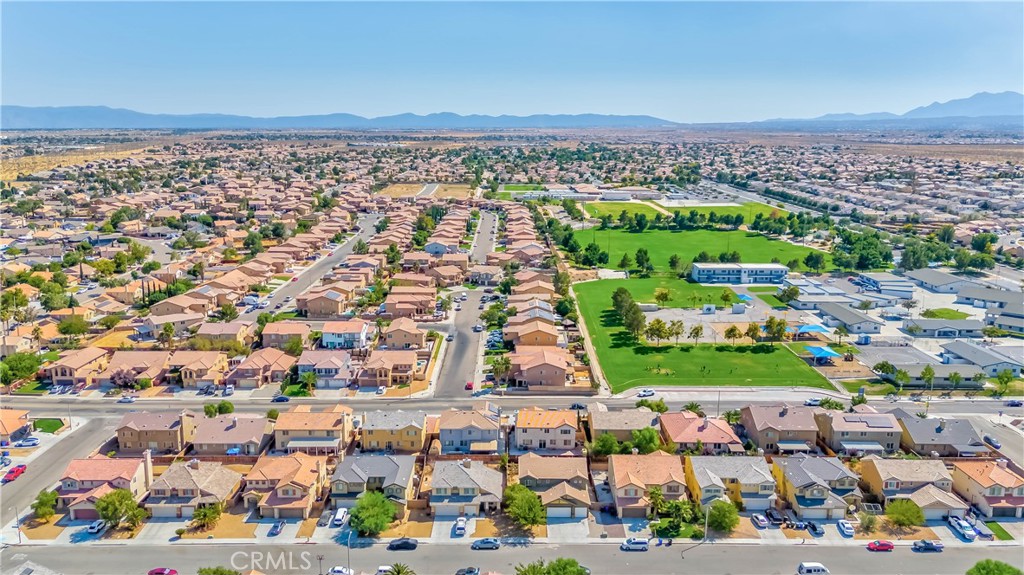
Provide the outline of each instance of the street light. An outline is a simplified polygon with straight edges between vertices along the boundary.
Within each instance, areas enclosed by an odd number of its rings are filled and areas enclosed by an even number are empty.
[[[325,557],[321,553],[316,556],[319,565],[318,572],[319,575],[323,575],[322,563]]]

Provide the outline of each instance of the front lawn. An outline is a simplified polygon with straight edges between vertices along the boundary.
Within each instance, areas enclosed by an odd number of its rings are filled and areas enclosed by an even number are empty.
[[[997,540],[1004,541],[1014,540],[1013,536],[1007,532],[1003,526],[999,522],[991,521],[984,524],[990,529]]]
[[[30,381],[13,392],[16,395],[42,395],[46,393],[51,385],[45,384],[38,380]]]
[[[635,342],[622,326],[621,322],[611,307],[610,290],[602,284],[612,280],[577,284],[575,289],[591,341],[596,350],[601,367],[613,392],[617,393],[633,387],[658,386],[803,386],[831,389],[829,383],[803,360],[781,345],[738,346],[705,344],[663,345],[657,347]]]
[[[284,390],[284,395],[291,397],[309,397],[310,395],[303,385],[296,383],[287,385]]]
[[[51,351],[45,353],[40,356],[44,363],[57,361],[60,357],[60,352],[51,350]]]
[[[602,230],[586,230],[577,233],[576,237],[582,245],[594,241],[610,255],[609,267],[614,266],[626,252],[633,258],[639,248],[647,248],[656,271],[669,271],[669,259],[674,254],[679,256],[684,263],[693,260],[702,250],[716,258],[720,253],[735,251],[740,253],[742,263],[770,263],[775,259],[785,264],[794,259],[802,260],[807,254],[816,250],[782,241],[770,239],[760,234],[741,231],[693,230],[674,231],[664,230],[652,230],[636,233],[614,228]],[[826,265],[831,267],[831,257],[826,254]],[[588,211],[592,204],[587,204]]]
[[[656,303],[654,298],[655,290],[659,288],[669,289],[670,299],[666,302],[658,305],[669,308],[699,308],[708,303],[712,303],[719,307],[724,307],[724,301],[720,298],[724,291],[731,295],[730,303],[739,303],[738,297],[729,287],[704,285],[689,282],[671,275],[657,275],[648,278],[612,279],[581,283],[575,286],[576,293],[582,297],[582,293],[610,305],[612,293],[621,286],[628,289],[637,303]]]
[[[64,426],[64,424],[59,418],[41,418],[33,421],[34,429],[41,432],[53,434]]]
[[[933,309],[927,309],[922,312],[921,316],[925,318],[934,319],[957,320],[966,319],[970,317],[969,314],[954,309],[946,308],[937,308]]]

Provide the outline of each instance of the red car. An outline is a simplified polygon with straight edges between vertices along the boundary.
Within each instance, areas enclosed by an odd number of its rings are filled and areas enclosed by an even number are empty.
[[[465,390],[472,390],[474,389],[474,385],[473,382],[467,382],[465,386]]]
[[[27,467],[24,463],[13,467],[4,475],[3,480],[4,483],[8,482],[13,481],[22,475],[26,471]]]
[[[296,276],[294,277],[292,277],[291,282],[295,282],[298,281],[299,278]]]
[[[149,571],[147,575],[178,575],[178,572],[176,570],[169,568],[156,568]]]
[[[885,540],[878,540],[870,542],[867,546],[868,551],[893,551],[894,547],[893,543],[889,541]]]

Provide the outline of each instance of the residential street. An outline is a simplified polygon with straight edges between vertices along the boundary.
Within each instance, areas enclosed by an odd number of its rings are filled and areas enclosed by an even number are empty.
[[[474,245],[471,254],[471,264],[476,263],[482,263],[486,262],[486,257],[488,253],[494,251],[496,238],[492,239],[492,235],[496,235],[498,218],[494,212],[481,210],[478,231]]]
[[[484,292],[477,290],[464,290],[456,289],[453,294],[467,293],[469,299],[461,304],[461,311],[454,311],[454,321],[450,332],[455,334],[455,340],[448,343],[443,359],[434,395],[437,398],[469,398],[474,392],[463,389],[466,382],[474,380],[478,363],[481,359],[481,340],[483,333],[473,332],[472,327],[479,322],[479,305]],[[480,382],[473,381],[478,390]]]

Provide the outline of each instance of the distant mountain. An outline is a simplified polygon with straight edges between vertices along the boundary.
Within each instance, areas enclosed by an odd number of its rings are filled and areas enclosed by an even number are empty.
[[[885,112],[859,114],[851,113],[839,113],[827,114],[812,119],[815,121],[833,121],[837,122],[870,120],[889,120],[901,118],[899,115]]]
[[[929,105],[915,108],[901,115],[885,112],[861,114],[844,113],[823,115],[806,121],[838,122],[910,119],[963,118],[1001,117],[1024,116],[1024,94],[1009,91],[998,93],[981,92],[966,98],[951,100],[947,102],[935,102]]]
[[[451,113],[420,115],[410,113],[372,118],[342,113],[318,115],[265,118],[222,114],[194,114],[184,115],[140,113],[132,110],[95,106],[56,107],[32,107],[5,105],[0,107],[0,127],[6,130],[99,129],[356,129],[364,130],[381,129],[437,129],[596,128],[663,127],[677,125],[672,122],[650,116],[638,115],[603,115],[599,114],[514,116],[462,115]]]

